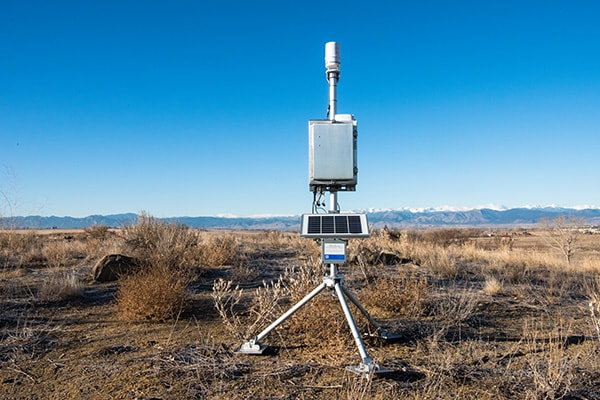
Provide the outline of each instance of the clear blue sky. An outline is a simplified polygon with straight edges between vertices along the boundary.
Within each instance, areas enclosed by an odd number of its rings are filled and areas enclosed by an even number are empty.
[[[328,90],[323,59],[325,42],[336,41],[341,45],[341,78],[338,88],[338,112],[355,114],[359,126],[357,191],[339,194],[341,209],[500,205],[600,205],[600,2],[594,1],[295,1],[2,1],[0,12],[0,213],[75,216],[145,211],[158,217],[213,215],[299,214],[311,210],[312,196],[308,189],[307,120],[325,118]]]

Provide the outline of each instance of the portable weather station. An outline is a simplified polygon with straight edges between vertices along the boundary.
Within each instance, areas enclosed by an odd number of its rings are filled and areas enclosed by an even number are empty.
[[[340,51],[339,44],[335,42],[327,42],[325,48],[325,58],[326,74],[329,85],[329,93],[328,120],[310,120],[308,125],[309,131],[309,187],[313,195],[312,213],[302,215],[300,236],[319,240],[321,244],[323,265],[329,265],[329,272],[323,278],[323,282],[256,336],[238,347],[234,352],[245,354],[262,354],[267,346],[259,342],[274,329],[326,288],[334,291],[343,311],[362,360],[360,364],[346,367],[351,371],[361,374],[377,373],[387,371],[376,364],[368,354],[349,307],[347,300],[350,300],[375,328],[375,334],[381,338],[389,340],[398,338],[398,336],[383,329],[373,318],[343,283],[343,276],[338,274],[338,265],[346,263],[346,249],[348,240],[354,238],[364,238],[370,236],[366,214],[350,213],[339,213],[338,192],[356,190],[358,169],[357,164],[357,122],[351,114],[337,114],[337,85],[340,74]],[[329,210],[325,211],[323,197],[326,192],[330,193]]]

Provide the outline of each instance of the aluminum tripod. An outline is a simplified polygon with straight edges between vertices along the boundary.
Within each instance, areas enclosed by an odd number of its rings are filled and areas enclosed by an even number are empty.
[[[350,300],[362,313],[376,329],[377,336],[388,340],[398,338],[399,336],[382,329],[380,325],[375,321],[357,299],[342,282],[344,277],[338,275],[337,264],[330,264],[330,274],[323,277],[323,282],[256,336],[238,347],[234,352],[241,354],[262,354],[267,346],[259,342],[275,328],[286,320],[318,294],[326,288],[334,290],[337,298],[341,306],[362,360],[360,364],[355,366],[348,366],[347,369],[353,372],[361,374],[378,373],[389,371],[378,366],[368,354],[349,307],[346,298]]]

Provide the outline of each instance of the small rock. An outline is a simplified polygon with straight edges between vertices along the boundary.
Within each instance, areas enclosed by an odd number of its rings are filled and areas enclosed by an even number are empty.
[[[129,275],[136,271],[140,264],[139,260],[131,257],[119,254],[109,254],[100,259],[94,266],[92,270],[92,277],[95,282],[101,283],[115,281],[122,275]]]

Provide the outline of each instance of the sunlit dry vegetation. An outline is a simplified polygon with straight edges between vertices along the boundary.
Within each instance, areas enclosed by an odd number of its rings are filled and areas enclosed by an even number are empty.
[[[368,351],[377,363],[393,371],[370,380],[344,369],[361,361],[337,299],[326,289],[263,340],[271,346],[264,356],[234,355],[235,347],[254,336],[321,283],[327,268],[320,263],[320,245],[293,232],[208,231],[160,221],[143,213],[136,224],[119,229],[97,226],[77,231],[0,231],[0,387],[3,398],[103,398],[354,399],[600,399],[600,236],[566,219],[551,221],[531,229],[430,229],[423,230],[375,229],[370,238],[349,241],[348,264],[340,268],[347,286],[385,329],[401,335],[394,343],[365,335]],[[91,279],[92,265],[108,254],[122,254],[136,260],[136,268],[113,282],[99,283]],[[366,319],[351,306],[361,332],[373,332]]]

